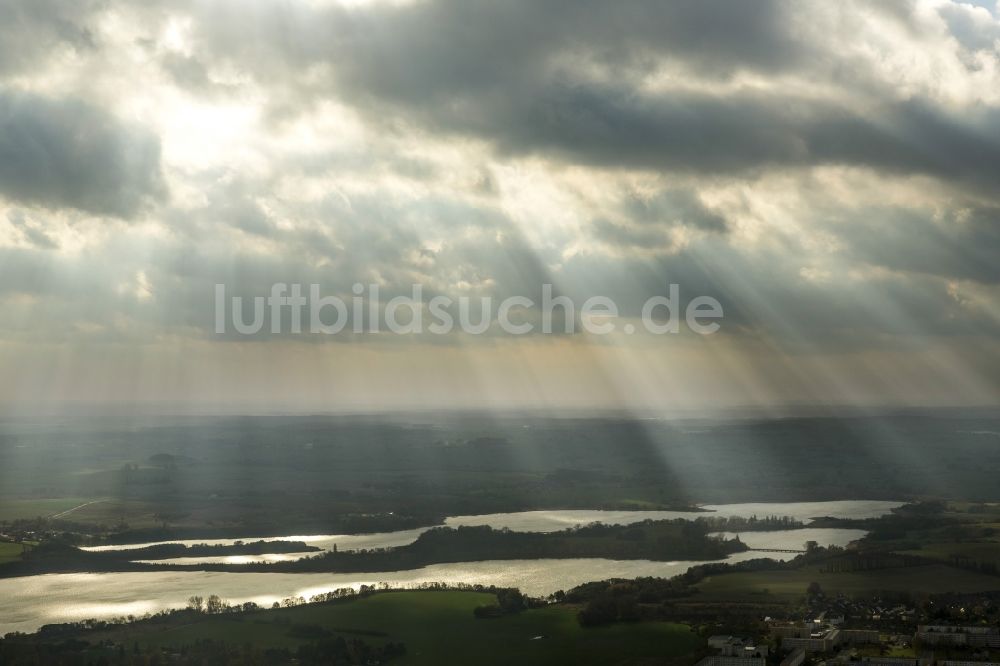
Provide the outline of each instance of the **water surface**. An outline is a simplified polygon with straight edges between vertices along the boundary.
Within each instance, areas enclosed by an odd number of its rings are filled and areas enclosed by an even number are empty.
[[[344,574],[314,573],[305,574],[184,571],[81,574],[52,574],[0,580],[0,633],[37,630],[42,624],[148,613],[183,606],[190,596],[216,594],[235,604],[252,601],[265,606],[292,596],[308,597],[334,589],[383,583],[398,587],[411,587],[430,582],[479,584],[517,587],[529,595],[542,596],[594,580],[648,576],[671,577],[705,562],[589,559],[542,559],[490,561],[438,564],[407,571]],[[446,525],[487,525],[519,531],[554,531],[594,522],[629,524],[648,519],[696,518],[704,516],[792,516],[805,522],[820,516],[863,518],[884,515],[901,502],[840,501],[836,502],[716,505],[703,507],[713,512],[597,511],[561,510],[450,517]],[[844,545],[864,535],[862,530],[806,528],[765,532],[739,532],[739,537],[751,548],[801,549],[811,539],[822,545]],[[362,535],[297,535],[270,539],[302,541],[326,550],[389,547],[411,543],[424,529]],[[238,562],[295,559],[302,554],[275,554],[160,560],[190,563],[228,561]],[[735,553],[724,561],[735,562],[764,557],[787,560],[795,554],[750,552]],[[236,539],[188,540],[179,543],[232,544]],[[98,547],[91,550],[128,549],[153,544],[133,544],[129,546]],[[245,542],[261,540],[246,537]]]

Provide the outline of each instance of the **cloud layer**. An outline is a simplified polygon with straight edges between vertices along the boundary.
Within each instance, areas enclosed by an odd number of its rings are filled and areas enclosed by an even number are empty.
[[[477,377],[479,389],[497,403],[521,401],[533,391],[554,404],[574,384],[572,402],[732,404],[816,401],[991,403],[1000,390],[1000,12],[992,2],[898,1],[883,3],[761,2],[552,2],[463,0],[80,2],[0,0],[0,278],[0,350],[43,395],[62,381],[64,398],[83,398],[72,361],[113,347],[124,360],[107,362],[109,397],[152,367],[187,370],[186,349],[199,349],[198,368],[219,363],[213,394],[239,396],[303,355],[336,365],[351,355],[370,354],[377,372],[362,403],[377,405],[385,387],[441,404],[476,393],[463,383],[426,390],[430,369],[417,359],[447,357],[439,372]],[[709,340],[627,338],[506,341],[499,337],[395,340],[347,336],[333,340],[272,336],[250,341],[214,336],[213,285],[245,297],[266,294],[273,282],[319,283],[330,293],[348,295],[352,283],[379,283],[387,299],[419,281],[427,294],[537,298],[544,282],[580,302],[596,294],[614,297],[624,318],[637,317],[643,302],[675,282],[686,295],[713,295],[726,307],[723,332]],[[192,378],[144,379],[145,400],[197,394]],[[316,376],[309,391],[345,392],[360,370],[349,365],[338,381]],[[539,359],[564,352],[592,371],[582,380]],[[42,348],[66,365],[45,372],[24,350]],[[226,382],[235,365],[258,370],[257,379]],[[663,386],[680,374],[692,388],[675,396]],[[510,367],[504,377],[481,368]]]

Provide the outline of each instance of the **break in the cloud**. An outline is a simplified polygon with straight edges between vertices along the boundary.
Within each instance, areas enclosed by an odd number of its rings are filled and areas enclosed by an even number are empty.
[[[865,3],[788,2],[554,2],[462,0],[187,0],[183,2],[0,0],[0,361],[11,378],[0,400],[156,400],[253,402],[285,407],[503,405],[710,406],[793,402],[994,403],[1000,392],[1000,199],[1000,11],[994,3],[924,0]],[[612,296],[627,319],[674,281],[686,295],[712,294],[726,307],[723,331],[712,338],[627,336],[425,337],[340,336],[333,339],[263,335],[250,341],[213,334],[213,284],[226,283],[233,295],[263,295],[273,282],[315,283],[346,297],[353,282],[378,283],[387,299],[419,281],[427,294],[537,297],[545,281],[578,302],[596,294]]]

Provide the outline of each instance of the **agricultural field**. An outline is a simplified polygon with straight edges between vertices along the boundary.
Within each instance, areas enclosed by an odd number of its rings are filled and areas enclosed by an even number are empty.
[[[902,554],[914,555],[942,561],[951,561],[956,558],[962,558],[980,561],[1000,561],[1000,541],[980,541],[958,542],[950,541],[948,542],[934,542],[923,544],[918,548],[908,549],[901,549],[893,551]]]
[[[206,638],[241,645],[293,648],[307,641],[299,636],[305,627],[324,629],[348,639],[357,638],[376,644],[392,641],[405,643],[407,653],[392,663],[415,665],[435,665],[445,663],[510,664],[572,663],[576,664],[637,663],[647,659],[675,659],[695,655],[705,642],[686,625],[652,621],[587,628],[579,626],[573,607],[552,606],[492,619],[475,619],[473,608],[496,602],[492,594],[458,591],[401,591],[376,594],[362,599],[230,615],[206,616],[192,623],[189,616],[166,628],[162,624],[136,625],[86,637],[92,642],[106,638],[129,645],[177,648]]]
[[[826,594],[842,593],[849,596],[868,595],[878,591],[909,592],[931,594],[953,592],[979,592],[989,590],[1000,590],[1000,577],[992,576],[941,565],[927,565],[858,572],[836,573],[823,572],[817,565],[790,570],[744,572],[710,576],[697,585],[704,600],[793,602],[804,597],[810,582],[817,582]]]
[[[23,545],[16,543],[0,542],[0,564],[2,564],[19,559],[23,549]]]
[[[86,498],[74,497],[29,499],[5,498],[0,499],[0,521],[11,521],[19,519],[25,519],[46,518],[72,509],[91,500]]]

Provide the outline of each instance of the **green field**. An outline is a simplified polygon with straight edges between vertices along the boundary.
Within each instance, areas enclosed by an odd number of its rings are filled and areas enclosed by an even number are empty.
[[[900,553],[915,555],[938,560],[950,561],[954,555],[979,561],[1000,562],[1000,543],[993,541],[977,541],[959,542],[951,541],[949,542],[935,542],[924,544],[918,549],[907,549],[895,551]]]
[[[5,542],[0,542],[0,564],[16,560],[20,557],[23,547],[21,544]]]
[[[140,501],[110,499],[99,497],[67,497],[63,498],[21,499],[4,498],[0,500],[0,521],[12,521],[20,519],[32,520],[38,518],[58,517],[64,520],[88,525],[115,525],[123,521],[133,528],[146,528],[159,526],[160,522],[155,516],[157,510],[156,505]],[[201,519],[195,515],[184,522],[198,525],[202,524]]]
[[[496,602],[492,594],[457,591],[404,591],[382,593],[350,602],[315,604],[279,610],[233,615],[212,616],[166,628],[161,625],[138,625],[87,638],[92,641],[107,637],[129,644],[174,647],[208,638],[240,644],[293,647],[303,642],[288,635],[291,624],[317,625],[348,638],[357,637],[368,642],[401,641],[406,645],[407,655],[392,663],[437,665],[447,663],[504,664],[628,664],[650,659],[660,660],[692,655],[704,642],[685,625],[657,622],[645,622],[593,628],[580,628],[572,608],[546,607],[496,619],[475,619],[472,612],[476,606]]]
[[[8,498],[0,499],[0,521],[11,521],[19,519],[30,519],[45,517],[65,511],[89,501],[87,498],[73,497],[65,498],[23,499],[14,499]]]
[[[815,581],[829,594],[841,592],[849,595],[870,594],[876,591],[890,591],[935,593],[958,592],[980,592],[990,590],[1000,590],[1000,577],[986,575],[945,566],[931,565],[914,567],[886,569],[854,573],[821,573],[818,567],[807,567],[796,570],[766,571],[728,574],[710,576],[698,585],[705,600],[790,601],[804,597],[809,583]]]

